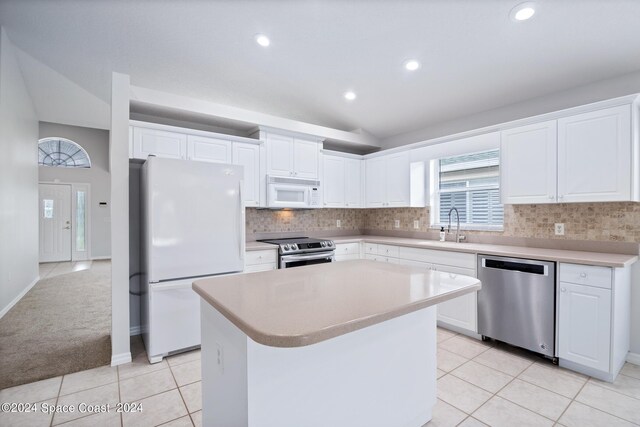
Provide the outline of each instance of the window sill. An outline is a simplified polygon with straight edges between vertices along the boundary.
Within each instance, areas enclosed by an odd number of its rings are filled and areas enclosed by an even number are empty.
[[[500,232],[504,231],[504,225],[492,225],[470,224],[460,224],[460,231],[489,231]],[[432,224],[429,229],[439,231],[443,226],[447,231],[448,224]],[[452,224],[451,229],[455,231],[455,224]]]

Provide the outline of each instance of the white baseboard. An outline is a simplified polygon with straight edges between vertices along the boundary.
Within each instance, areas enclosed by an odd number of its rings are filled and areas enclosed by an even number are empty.
[[[114,355],[112,355],[111,362],[111,366],[115,366],[127,363],[131,363],[132,359],[130,351],[125,353],[122,353]]]
[[[95,256],[97,257],[92,257],[89,259],[94,260],[110,260],[111,258],[111,256]]]
[[[132,336],[141,335],[142,331],[141,327],[139,324],[138,326],[134,326],[130,327],[130,336]]]
[[[18,295],[5,307],[0,312],[0,319],[14,306],[18,303],[31,288],[40,280],[40,276],[37,276],[22,292]]]
[[[635,353],[629,352],[627,355],[626,361],[632,364],[639,365],[640,367],[640,355],[639,353]]]

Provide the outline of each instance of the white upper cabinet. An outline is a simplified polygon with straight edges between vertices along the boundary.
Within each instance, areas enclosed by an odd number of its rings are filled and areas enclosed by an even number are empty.
[[[245,206],[254,206],[256,207],[260,205],[260,146],[257,144],[233,142],[232,151],[233,164],[244,166],[244,176],[243,199]]]
[[[293,137],[274,134],[269,134],[266,141],[267,147],[267,171],[268,175],[279,176],[293,176],[294,166],[294,151],[293,147],[294,141]]]
[[[623,201],[638,200],[637,163],[638,149],[632,133],[632,105],[623,105],[560,118],[503,131],[501,143],[501,190],[502,202],[506,204],[524,204]]]
[[[362,207],[362,170],[363,160],[346,158],[345,161],[345,207],[349,208]]]
[[[232,142],[228,140],[199,136],[189,135],[187,137],[187,158],[191,160],[203,161],[219,163],[231,163],[232,159]]]
[[[401,207],[410,206],[410,174],[409,152],[405,151],[400,153],[385,156],[386,160],[386,192],[387,198],[386,202],[388,207]]]
[[[557,176],[556,172],[557,134],[557,120],[552,120],[507,130],[501,133],[501,191],[502,203],[509,204],[540,204],[556,202],[556,188]]]
[[[322,183],[324,200],[323,205],[325,207],[345,207],[345,162],[347,159],[337,156],[323,155],[323,179]]]
[[[361,207],[362,193],[361,185],[362,181],[361,175],[362,171],[362,160],[324,154],[323,157],[323,174],[322,183],[324,199],[323,207],[331,208],[356,208]]]
[[[366,192],[366,207],[406,207],[411,206],[411,174],[409,158],[410,153],[407,151],[398,153],[367,159],[365,164],[366,176],[365,182]],[[420,179],[424,180],[424,175]]]
[[[319,167],[320,145],[317,141],[310,141],[298,138],[294,138],[293,153],[294,153],[293,172],[295,177],[300,178],[317,179],[319,175]]]
[[[633,144],[631,132],[631,106],[626,105],[586,113],[564,118],[558,119],[558,202],[569,202],[629,201],[633,199],[632,188],[632,168],[633,156],[639,156],[633,150]]]
[[[167,158],[185,159],[187,154],[187,136],[180,133],[154,129],[149,129],[134,127],[133,132],[133,158],[145,159],[150,155]]]
[[[319,160],[321,144],[318,142],[290,136],[268,133],[266,137],[267,167],[267,174],[273,176],[282,176],[311,179],[318,179],[319,171]]]
[[[365,193],[366,207],[385,207],[387,202],[386,185],[386,160],[383,156],[365,160],[365,170],[366,174],[365,181]]]

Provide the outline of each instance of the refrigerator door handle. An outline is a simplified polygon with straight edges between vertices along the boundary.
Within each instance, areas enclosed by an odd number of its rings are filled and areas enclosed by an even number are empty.
[[[240,222],[239,227],[239,237],[240,241],[239,246],[239,254],[240,258],[244,263],[245,249],[245,242],[246,238],[245,233],[245,212],[242,193],[244,181],[240,179],[239,186],[239,195],[238,193],[240,215],[238,217]]]

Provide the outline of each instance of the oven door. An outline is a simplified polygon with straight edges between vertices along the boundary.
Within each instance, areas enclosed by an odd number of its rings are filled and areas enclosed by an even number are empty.
[[[334,255],[334,251],[323,252],[308,254],[304,254],[284,255],[280,257],[280,261],[279,268],[289,268],[310,265],[332,262],[335,261]]]

